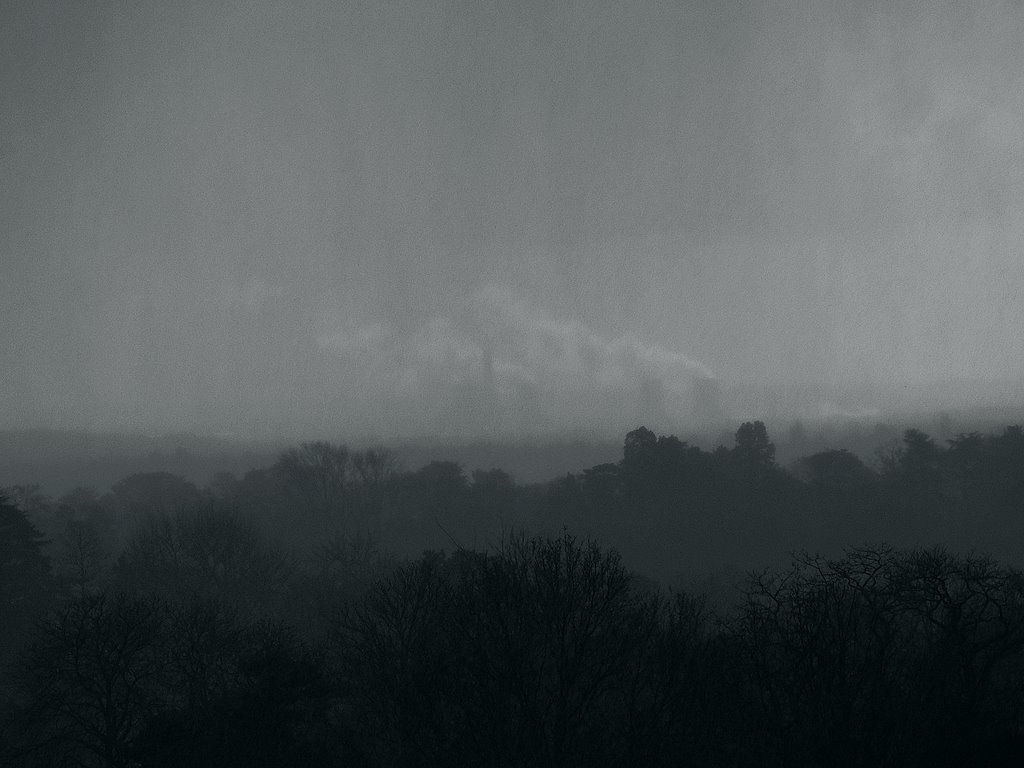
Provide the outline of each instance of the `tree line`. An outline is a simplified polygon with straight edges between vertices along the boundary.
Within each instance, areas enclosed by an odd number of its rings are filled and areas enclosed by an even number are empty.
[[[3,664],[0,763],[15,765],[625,765],[861,765],[1010,764],[1024,746],[1024,590],[1020,572],[953,539],[972,527],[1011,539],[1019,525],[1024,438],[1015,426],[998,435],[962,435],[942,447],[913,429],[869,466],[845,450],[822,452],[782,469],[762,423],[742,424],[731,447],[708,452],[640,428],[626,436],[622,460],[534,486],[520,486],[500,469],[464,474],[459,465],[440,461],[406,472],[383,450],[352,451],[331,443],[309,443],[284,453],[273,466],[198,487],[174,475],[152,473],[125,478],[105,494],[81,488],[54,501],[25,486],[11,489],[0,504],[0,652]],[[726,599],[715,600],[670,581],[696,557],[767,561],[784,548],[799,553],[763,569],[749,568]],[[926,534],[948,542],[948,547],[922,546]]]

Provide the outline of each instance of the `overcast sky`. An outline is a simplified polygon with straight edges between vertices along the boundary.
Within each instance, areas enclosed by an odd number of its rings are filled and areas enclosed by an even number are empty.
[[[621,2],[374,0],[363,2],[124,2],[5,0],[0,18],[0,426],[300,431],[318,423],[385,435],[443,430],[482,376],[505,409],[547,411],[577,389],[608,394],[625,381],[670,400],[679,377],[712,375],[724,382],[863,383],[1024,376],[1024,8],[1020,3],[792,1]]]

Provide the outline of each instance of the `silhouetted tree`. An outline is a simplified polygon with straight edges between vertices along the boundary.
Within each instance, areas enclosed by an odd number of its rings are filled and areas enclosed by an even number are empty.
[[[50,565],[42,550],[46,540],[36,527],[29,521],[24,513],[0,493],[0,602],[5,620],[9,621],[21,615],[30,615],[44,602],[50,580]]]
[[[446,730],[448,698],[445,694],[455,679],[456,660],[447,644],[451,605],[451,583],[442,576],[442,558],[427,555],[419,561],[394,572],[377,584],[361,603],[345,608],[338,621],[336,635],[342,684],[352,697],[357,728],[367,737],[362,749],[381,765],[427,765],[455,747],[453,736]]]
[[[33,524],[38,526],[52,515],[53,510],[52,499],[43,493],[38,484],[16,484],[2,490],[4,495],[16,508],[20,509]]]
[[[281,454],[273,468],[295,499],[311,513],[323,516],[339,516],[344,509],[350,465],[350,455],[347,447],[322,441],[304,443]]]
[[[175,683],[170,691],[177,694],[158,715],[149,719],[129,753],[138,764],[150,766],[263,766],[267,767],[353,765],[352,754],[345,749],[344,728],[328,720],[333,697],[317,659],[297,641],[291,629],[277,622],[241,626],[211,604],[196,604],[175,618],[185,623],[171,625],[167,658]]]
[[[641,426],[627,434],[624,444],[623,453],[623,464],[628,465],[642,465],[648,462],[657,445],[657,437],[653,432],[645,427]]]
[[[450,558],[434,554],[398,571],[342,617],[338,637],[345,683],[369,741],[365,749],[386,765],[444,764],[473,765],[492,763],[496,758],[513,765],[612,765],[631,759],[655,758],[667,732],[670,705],[681,689],[682,640],[693,620],[685,610],[673,615],[658,595],[639,589],[617,555],[577,541],[567,534],[555,540],[512,538],[494,555],[461,552]]]
[[[113,515],[119,526],[123,538],[136,527],[145,525],[150,518],[195,508],[201,502],[201,494],[194,484],[177,475],[166,472],[148,472],[131,475],[112,485],[109,501]]]
[[[0,493],[0,680],[9,681],[8,665],[12,662],[17,651],[25,642],[34,617],[47,610],[55,590],[49,561],[42,552],[46,541],[36,527],[27,519],[26,515]],[[0,702],[12,695],[5,685],[0,685]]]
[[[769,465],[774,463],[775,453],[775,445],[769,440],[765,424],[760,421],[742,423],[735,435],[735,447],[732,452],[740,461],[753,464]]]
[[[397,471],[397,461],[391,452],[383,448],[370,448],[362,451],[356,451],[351,456],[353,493],[356,499],[365,523],[371,526],[373,530],[379,531],[387,504],[387,496]]]
[[[72,519],[67,521],[64,531],[60,538],[63,554],[60,560],[60,577],[79,595],[104,587],[109,573],[109,564],[111,556],[95,527],[91,522]]]
[[[292,574],[281,618],[285,619],[308,641],[320,642],[328,632],[336,612],[345,604],[362,599],[378,581],[391,572],[396,565],[393,557],[381,548],[378,539],[367,535],[346,536],[340,533],[336,533],[315,550],[306,565]]]
[[[1019,575],[983,558],[958,558],[941,551],[897,551],[884,547],[851,549],[840,561],[800,555],[788,571],[758,575],[747,585],[743,607],[730,626],[743,679],[739,684],[758,737],[749,744],[761,765],[871,765],[902,763],[916,765],[1009,765],[1006,746],[1020,743],[1019,716],[1005,705],[1020,695],[1019,666],[1024,644],[1024,619]]]
[[[285,558],[265,542],[255,526],[231,511],[208,507],[153,518],[133,536],[117,564],[117,580],[123,588],[145,594],[159,595],[169,600],[189,600],[195,597],[214,598],[249,611],[263,612],[283,593],[287,567]]]
[[[807,518],[816,531],[818,544],[833,547],[849,546],[851,542],[870,540],[879,542],[885,538],[884,518],[880,515],[878,477],[855,455],[844,449],[824,451],[802,459],[796,469],[807,485]]]
[[[107,768],[124,768],[128,763],[128,751],[143,722],[161,707],[163,687],[160,647],[163,607],[159,602],[103,593],[70,600],[40,623],[27,657],[25,670],[32,710],[42,722],[36,737],[36,751],[49,757],[53,764],[98,765]]]

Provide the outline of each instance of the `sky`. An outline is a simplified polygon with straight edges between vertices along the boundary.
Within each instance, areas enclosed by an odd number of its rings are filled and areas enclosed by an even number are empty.
[[[631,419],[684,414],[688,382],[851,385],[1024,376],[1024,5],[1018,2],[657,1],[357,2],[5,1],[0,15],[0,427],[220,431],[235,434],[517,434],[589,425],[614,429]]]

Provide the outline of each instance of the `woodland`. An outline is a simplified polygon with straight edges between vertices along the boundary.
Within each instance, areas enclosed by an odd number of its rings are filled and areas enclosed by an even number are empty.
[[[1018,426],[937,440],[913,428],[865,462],[846,448],[823,450],[780,465],[765,424],[742,423],[729,445],[706,450],[641,427],[625,436],[620,459],[542,482],[520,483],[500,468],[466,472],[458,462],[436,460],[409,470],[384,448],[355,450],[334,442],[306,442],[243,474],[221,473],[205,486],[161,470],[131,474],[104,491],[84,486],[52,498],[31,484],[9,486],[0,497],[0,764],[15,766],[676,766],[815,766],[1018,765],[1024,746],[1024,433]]]

